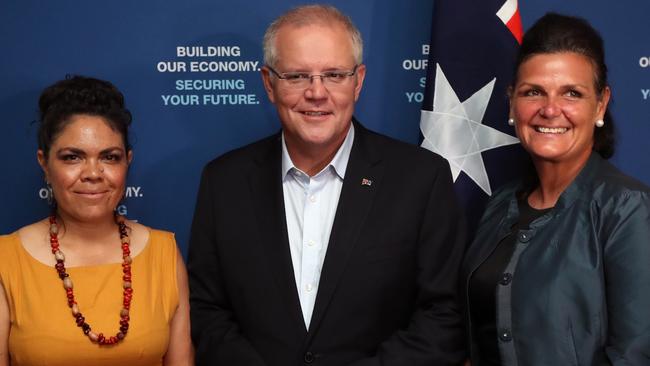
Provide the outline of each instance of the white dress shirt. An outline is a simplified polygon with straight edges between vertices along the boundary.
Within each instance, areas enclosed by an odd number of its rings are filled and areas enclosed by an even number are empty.
[[[354,138],[354,128],[352,124],[347,135],[331,162],[317,174],[311,177],[306,173],[295,167],[288,153],[283,134],[282,139],[282,167],[283,193],[290,250],[297,290],[306,327],[309,328],[319,284],[320,276],[325,256],[343,182]]]

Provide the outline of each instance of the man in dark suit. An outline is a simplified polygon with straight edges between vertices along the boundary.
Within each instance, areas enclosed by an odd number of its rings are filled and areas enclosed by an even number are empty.
[[[376,366],[458,365],[464,358],[464,341],[457,292],[457,274],[464,248],[463,223],[454,196],[449,168],[445,160],[430,152],[369,131],[351,116],[365,78],[360,34],[349,18],[332,7],[315,5],[296,8],[273,22],[264,38],[265,64],[261,74],[268,96],[275,105],[283,128],[280,133],[226,154],[209,163],[203,172],[191,234],[188,268],[190,273],[192,331],[199,365],[293,366],[306,364]]]

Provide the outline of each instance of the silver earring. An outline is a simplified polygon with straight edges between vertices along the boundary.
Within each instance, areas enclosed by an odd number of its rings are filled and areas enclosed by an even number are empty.
[[[508,125],[513,126],[515,125],[515,120],[513,118],[509,118],[508,121]]]
[[[605,123],[604,122],[602,119],[600,119],[595,122],[595,126],[599,128],[603,127]]]

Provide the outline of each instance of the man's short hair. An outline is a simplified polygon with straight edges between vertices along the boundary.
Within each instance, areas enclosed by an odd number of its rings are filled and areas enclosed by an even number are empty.
[[[349,17],[341,12],[333,6],[327,5],[314,4],[301,6],[294,8],[277,18],[270,24],[265,33],[263,41],[264,59],[265,64],[275,68],[277,60],[277,52],[275,43],[278,31],[282,26],[292,26],[299,27],[312,25],[331,26],[337,23],[345,28],[350,36],[354,59],[357,65],[362,63],[363,55],[363,41],[360,33]]]

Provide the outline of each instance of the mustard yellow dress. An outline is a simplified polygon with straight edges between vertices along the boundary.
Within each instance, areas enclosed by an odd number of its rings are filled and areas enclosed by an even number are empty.
[[[91,342],[76,324],[68,306],[64,288],[54,268],[36,260],[24,248],[17,233],[0,236],[0,279],[7,297],[10,311],[9,353],[11,366],[69,366],[82,365],[103,366],[160,365],[169,343],[170,322],[178,305],[178,292],[176,272],[177,256],[176,244],[172,233],[150,229],[149,240],[142,252],[133,258],[132,271],[133,298],[131,305],[129,330],[125,339],[116,345],[100,346]],[[74,294],[82,313],[95,332],[113,336],[119,329],[119,313],[122,306],[122,268],[120,263],[82,267],[66,268],[74,284]]]

